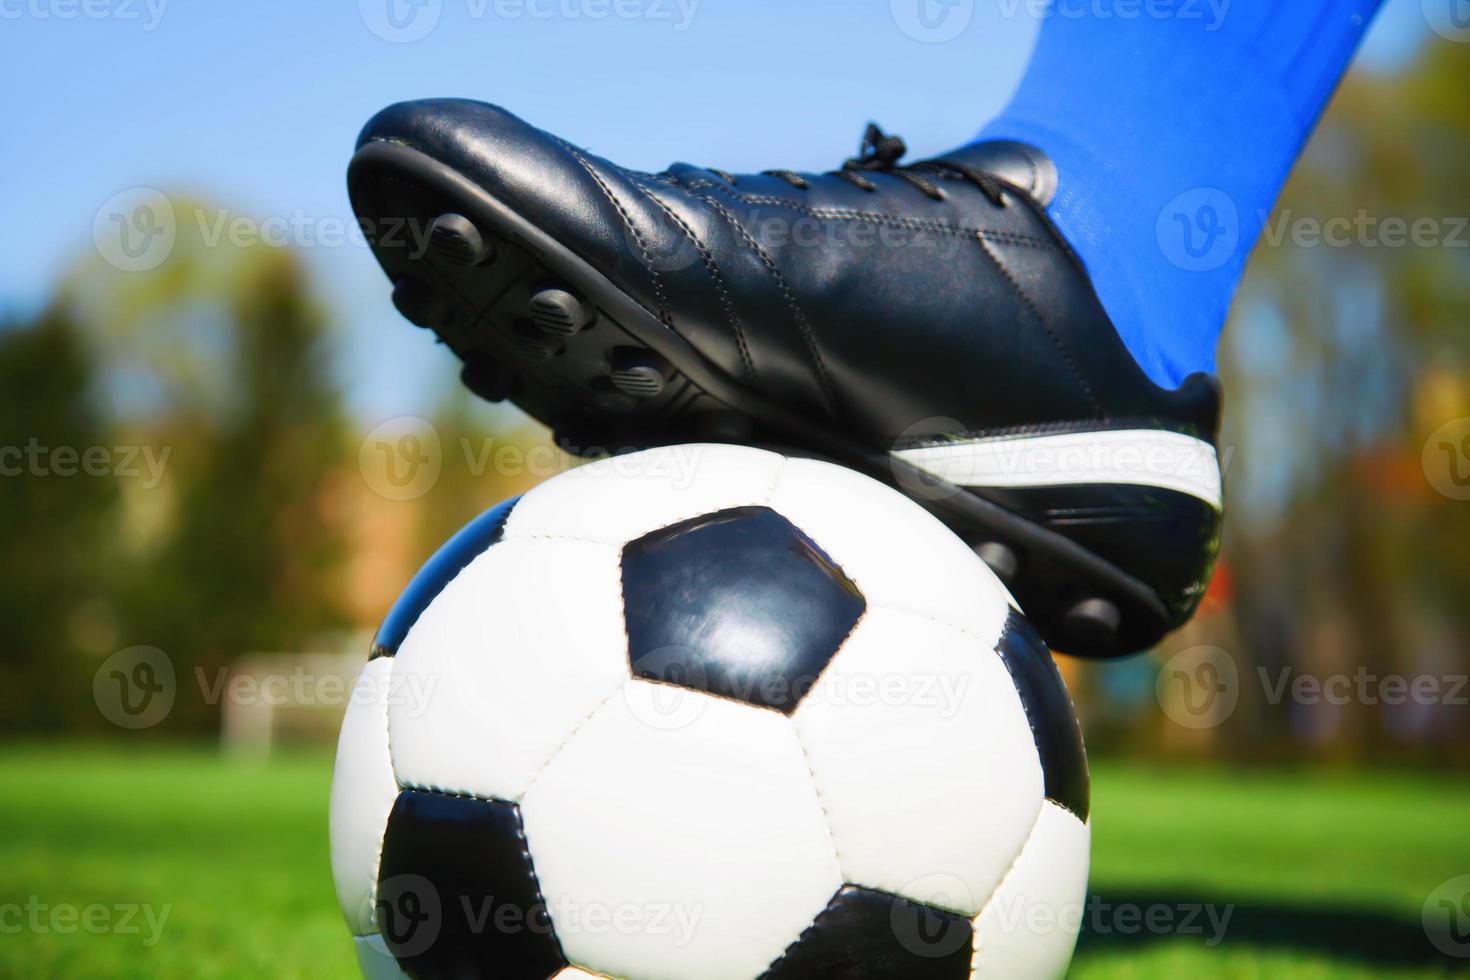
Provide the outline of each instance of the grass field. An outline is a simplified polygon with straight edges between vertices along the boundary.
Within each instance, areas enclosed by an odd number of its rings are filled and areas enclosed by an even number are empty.
[[[333,898],[326,852],[326,810],[331,760],[325,755],[294,756],[258,765],[228,762],[205,750],[116,750],[13,746],[0,753],[0,976],[196,978],[347,978],[357,975]],[[1092,931],[1083,937],[1072,975],[1081,978],[1449,976],[1470,961],[1443,958],[1428,944],[1419,919],[1426,896],[1443,880],[1470,872],[1470,787],[1427,777],[1372,775],[1233,775],[1174,770],[1165,773],[1098,763],[1095,778]],[[1130,915],[1148,915],[1180,925],[1191,913],[1201,934],[1137,928]],[[1211,916],[1230,916],[1216,945]]]

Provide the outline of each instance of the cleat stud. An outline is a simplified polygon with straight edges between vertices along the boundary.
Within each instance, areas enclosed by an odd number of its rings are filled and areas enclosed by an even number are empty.
[[[448,324],[448,307],[433,289],[420,280],[410,277],[404,277],[395,283],[392,296],[392,302],[399,313],[415,325],[426,328],[438,328]]]
[[[475,394],[488,401],[497,402],[503,401],[513,393],[516,381],[514,373],[489,356],[481,354],[471,354],[465,360],[461,373],[461,380],[466,387]]]
[[[492,258],[494,253],[493,245],[482,236],[476,226],[465,216],[455,213],[446,213],[435,218],[429,229],[428,249],[433,255],[452,265],[467,268],[482,264]]]
[[[549,361],[562,351],[561,345],[542,331],[529,321],[517,321],[512,330],[511,344],[519,353],[528,359],[540,362]]]
[[[976,544],[973,551],[984,561],[1002,582],[1009,586],[1013,584],[1020,569],[1020,559],[1015,550],[1000,542],[990,541]]]
[[[613,352],[613,369],[608,378],[611,385],[620,392],[638,398],[651,398],[662,394],[666,387],[668,371],[667,363],[655,353],[643,349],[626,348]]]
[[[569,335],[577,333],[589,324],[593,317],[591,309],[569,292],[556,288],[547,288],[536,292],[530,300],[529,313],[532,321],[542,329],[555,334]]]
[[[613,386],[623,393],[636,397],[643,398],[655,397],[662,393],[666,381],[656,368],[644,365],[639,365],[616,370],[608,377]]]
[[[754,433],[754,426],[749,417],[743,414],[731,412],[714,412],[702,416],[698,422],[698,433],[700,438],[712,442],[726,442],[738,444],[749,443]]]
[[[555,427],[553,437],[555,444],[563,451],[571,455],[583,458],[604,456],[611,452],[611,442],[610,433],[594,423],[582,421],[561,424]]]
[[[1077,603],[1068,610],[1063,619],[1063,625],[1067,636],[1079,643],[1089,647],[1101,648],[1111,646],[1115,641],[1121,621],[1121,612],[1114,602],[1099,598],[1091,598]]]

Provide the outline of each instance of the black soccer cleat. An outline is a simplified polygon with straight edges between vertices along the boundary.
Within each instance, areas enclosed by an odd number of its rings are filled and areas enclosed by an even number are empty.
[[[900,166],[903,142],[870,126],[861,154],[836,173],[740,175],[678,163],[661,174],[635,173],[603,160],[490,105],[464,100],[430,100],[393,105],[368,122],[349,170],[349,194],[405,317],[435,332],[464,362],[464,383],[487,399],[512,399],[577,451],[703,440],[792,445],[885,478],[938,514],[1000,574],[1054,649],[1110,657],[1146,648],[1190,617],[1204,590],[1218,548],[1221,508],[1217,439],[1221,397],[1215,378],[1200,373],[1172,392],[1150,382],[1121,342],[1078,259],[1044,213],[1057,182],[1052,164],[1034,147],[994,142],[964,147],[935,160]]]

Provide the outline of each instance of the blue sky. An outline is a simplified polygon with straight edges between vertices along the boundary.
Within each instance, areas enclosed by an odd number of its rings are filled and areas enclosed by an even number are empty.
[[[0,81],[6,94],[0,140],[6,175],[0,191],[0,305],[25,311],[44,303],[59,272],[91,245],[93,220],[104,201],[139,185],[193,194],[241,216],[303,220],[307,226],[350,221],[343,176],[357,130],[381,106],[406,98],[454,94],[498,102],[537,124],[628,165],[656,170],[676,159],[735,169],[830,169],[851,153],[868,118],[903,134],[917,154],[960,144],[1001,108],[1019,77],[1038,28],[1021,1],[955,0],[973,14],[952,39],[921,41],[903,13],[915,0],[32,0],[0,0]],[[393,313],[384,279],[364,246],[300,246],[334,315],[340,334],[340,374],[352,406],[366,420],[429,412],[451,372],[451,359]],[[1412,53],[1428,31],[1419,0],[1390,0],[1362,53],[1362,66],[1387,71]]]

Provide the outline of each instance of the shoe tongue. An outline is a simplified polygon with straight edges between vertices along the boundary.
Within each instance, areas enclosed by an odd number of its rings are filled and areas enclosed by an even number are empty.
[[[1055,165],[1042,151],[1031,145],[1013,141],[985,141],[968,145],[941,155],[935,159],[939,162],[952,161],[982,170],[1025,190],[1041,205],[1048,205],[1054,197],[1057,185],[1057,175]]]

